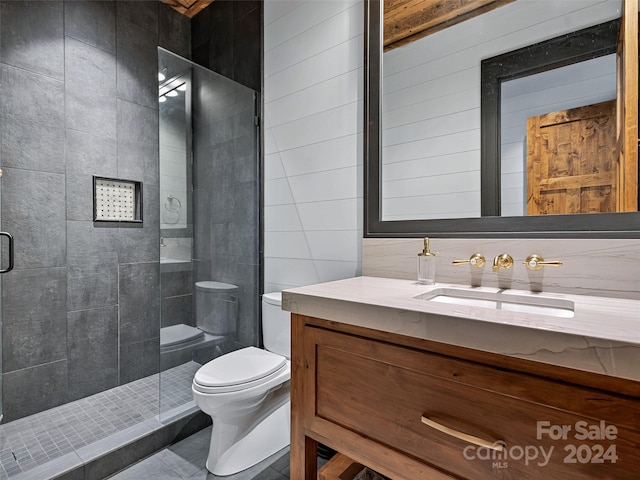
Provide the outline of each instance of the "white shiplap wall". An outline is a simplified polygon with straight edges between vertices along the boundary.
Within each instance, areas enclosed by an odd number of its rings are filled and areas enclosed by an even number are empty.
[[[411,218],[454,218],[477,217],[480,213],[480,66],[481,60],[618,17],[620,0],[569,0],[565,1],[533,0],[520,0],[384,54],[383,105],[383,220],[397,220]]]
[[[334,0],[300,1],[265,0],[264,5],[264,80],[265,168],[264,214],[265,222],[265,292],[359,275],[361,271],[362,205],[363,5],[361,1]]]

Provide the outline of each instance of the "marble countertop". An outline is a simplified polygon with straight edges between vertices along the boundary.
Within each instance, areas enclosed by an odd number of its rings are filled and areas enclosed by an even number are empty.
[[[475,288],[453,284],[419,285],[415,281],[374,277],[356,277],[343,280],[285,290],[283,294],[282,308],[291,312],[421,338],[488,351],[640,380],[640,301],[590,296],[532,292],[482,287]],[[526,296],[536,302],[543,297],[564,303],[573,302],[574,315],[570,318],[427,301],[418,297],[440,288],[460,288],[504,296],[513,295]]]

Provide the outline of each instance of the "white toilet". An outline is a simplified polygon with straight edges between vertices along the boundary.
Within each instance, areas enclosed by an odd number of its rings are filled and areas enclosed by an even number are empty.
[[[206,467],[214,475],[223,476],[235,474],[254,465],[290,444],[290,313],[281,310],[281,292],[263,294],[262,307],[262,319],[264,350],[254,347],[247,347],[221,356],[202,366],[195,374],[192,386],[194,400],[201,410],[212,417],[213,423],[212,435]]]

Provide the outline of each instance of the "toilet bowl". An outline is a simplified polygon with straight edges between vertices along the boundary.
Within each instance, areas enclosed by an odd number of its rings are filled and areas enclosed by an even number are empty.
[[[262,304],[263,341],[265,348],[248,347],[225,354],[203,365],[196,373],[193,380],[192,391],[195,402],[202,411],[212,417],[213,424],[211,441],[206,466],[212,474],[222,476],[231,475],[251,467],[290,444],[290,314],[281,310],[281,294],[264,294]]]

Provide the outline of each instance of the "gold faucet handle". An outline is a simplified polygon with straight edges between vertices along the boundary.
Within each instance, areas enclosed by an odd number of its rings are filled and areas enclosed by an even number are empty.
[[[485,256],[479,253],[475,253],[467,260],[456,260],[452,261],[452,265],[458,265],[469,264],[476,268],[481,268],[485,265],[486,261]]]
[[[499,255],[494,258],[493,266],[492,270],[495,272],[499,272],[500,269],[510,269],[513,265],[513,258],[508,254],[504,253]]]
[[[546,261],[540,256],[536,254],[532,254],[526,258],[526,259],[523,263],[529,270],[536,271],[541,269],[545,266],[559,267],[563,265],[562,261]]]

